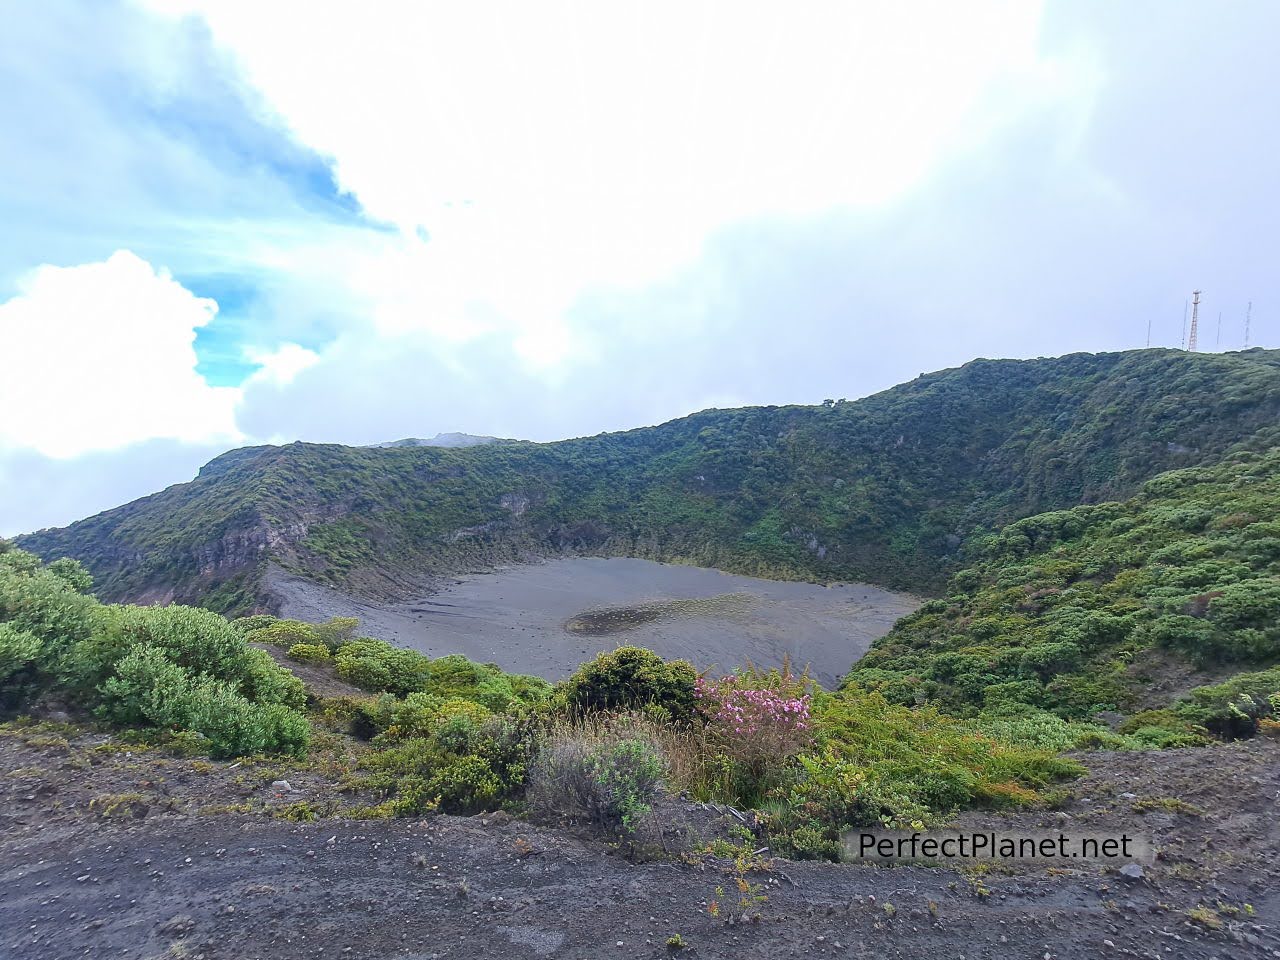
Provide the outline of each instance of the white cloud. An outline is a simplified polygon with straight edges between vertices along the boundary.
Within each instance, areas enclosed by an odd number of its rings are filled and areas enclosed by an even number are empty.
[[[401,234],[308,256],[337,261],[353,307],[384,335],[418,330],[457,343],[503,330],[528,369],[548,371],[582,352],[565,315],[584,292],[604,287],[639,289],[696,260],[715,231],[753,217],[808,215],[841,207],[882,208],[918,186],[952,156],[1016,116],[1076,92],[1069,71],[1047,69],[1038,56],[1040,4],[1023,0],[922,0],[891,4],[820,3],[781,8],[767,3],[657,2],[640,6],[578,2],[441,4],[399,3],[262,4],[251,0],[148,0],[153,9],[199,14],[300,141],[333,159],[338,180],[370,214],[401,227]]]
[[[294,343],[285,343],[270,352],[256,348],[248,348],[245,353],[247,359],[260,367],[251,375],[250,382],[267,382],[282,386],[290,384],[301,372],[314,365],[320,358],[318,353]]]
[[[0,387],[0,447],[29,449],[51,457],[64,458],[157,438],[196,442],[240,440],[233,414],[240,390],[211,387],[196,373],[195,333],[216,315],[217,303],[194,296],[172,278],[127,250],[119,250],[105,261],[69,267],[40,266],[20,283],[20,293],[0,306],[0,357],[4,358]]]

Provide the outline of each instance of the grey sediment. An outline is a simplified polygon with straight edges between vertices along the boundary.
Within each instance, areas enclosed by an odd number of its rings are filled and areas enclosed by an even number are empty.
[[[797,668],[808,666],[815,679],[830,688],[897,619],[915,610],[921,601],[914,596],[856,583],[826,585],[777,581],[726,573],[718,570],[630,558],[571,557],[507,566],[488,573],[449,578],[434,592],[406,602],[380,602],[354,597],[274,568],[267,581],[283,615],[312,621],[351,615],[361,619],[360,632],[435,656],[459,654],[509,670],[559,680],[599,651],[637,644],[668,658],[686,658],[699,668],[724,673],[750,662],[764,668],[778,666],[786,655]]]

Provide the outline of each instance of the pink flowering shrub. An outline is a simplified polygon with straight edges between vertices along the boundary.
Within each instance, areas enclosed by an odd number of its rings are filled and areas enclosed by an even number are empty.
[[[752,673],[725,677],[719,680],[697,679],[694,696],[698,712],[706,723],[707,732],[721,753],[737,767],[741,786],[751,793],[767,788],[767,783],[788,759],[809,747],[813,741],[813,724],[807,678],[795,678],[788,671],[767,674]]]

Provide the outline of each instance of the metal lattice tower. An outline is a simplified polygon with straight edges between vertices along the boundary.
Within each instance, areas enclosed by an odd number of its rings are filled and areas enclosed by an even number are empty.
[[[1196,289],[1193,293],[1192,308],[1189,332],[1187,340],[1187,351],[1196,353],[1197,347],[1198,319],[1198,309],[1200,302],[1200,291]]]
[[[1246,313],[1244,332],[1244,348],[1248,349],[1250,345],[1250,329],[1252,302],[1249,300]]]

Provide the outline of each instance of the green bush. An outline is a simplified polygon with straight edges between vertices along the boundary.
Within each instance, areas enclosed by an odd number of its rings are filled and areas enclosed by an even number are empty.
[[[102,701],[97,711],[104,719],[121,726],[144,726],[175,729],[188,728],[192,717],[194,680],[186,670],[169,659],[165,652],[155,647],[140,645],[131,649],[114,666],[113,674],[100,686]]]
[[[0,704],[11,703],[25,699],[28,692],[22,675],[27,674],[29,679],[34,679],[35,667],[41,659],[44,644],[39,637],[15,628],[9,624],[0,623],[0,692]]]
[[[276,646],[287,649],[297,643],[314,644],[322,643],[313,625],[295,620],[280,620],[270,617],[270,622],[262,626],[248,629],[243,632],[244,639],[251,643]],[[258,618],[241,618],[245,620],[253,620]]]
[[[642,710],[647,707],[658,707],[673,721],[684,722],[692,719],[695,703],[694,692],[697,675],[693,667],[685,660],[665,661],[656,654],[643,648],[624,646],[610,652],[603,652],[582,666],[560,686],[557,692],[559,703],[571,713],[584,713],[601,710],[612,711]]]
[[[305,717],[281,702],[251,702],[228,682],[206,677],[194,677],[169,659],[163,650],[139,645],[118,662],[115,672],[102,686],[103,702],[98,712],[106,719],[121,726],[151,727],[175,731],[190,730],[206,738],[211,754],[222,757],[268,752],[281,752],[301,756],[305,753],[310,731]]]
[[[297,712],[279,704],[252,704],[225,684],[205,681],[192,689],[189,728],[209,739],[211,754],[217,758],[270,752],[304,756],[309,742],[310,728],[306,718]]]
[[[219,615],[203,609],[176,605],[143,607],[115,605],[101,608],[94,635],[76,646],[72,658],[77,681],[82,690],[96,685],[111,675],[116,662],[135,647],[143,646],[161,651],[169,661],[195,674],[202,674],[238,685],[247,681],[253,668],[247,655],[245,640]]]
[[[1194,725],[1170,709],[1145,710],[1125,719],[1116,731],[1149,747],[1159,749],[1205,745],[1210,742],[1203,727]]]
[[[277,704],[301,711],[306,705],[306,694],[303,682],[290,671],[276,663],[270,655],[261,649],[249,647],[244,650],[243,678],[238,689],[250,701],[265,704]]]
[[[61,575],[42,565],[34,555],[18,549],[8,548],[0,552],[0,623],[15,633],[36,638],[40,645],[39,656],[25,662],[25,669],[29,671],[23,689],[32,694],[41,684],[53,682],[61,669],[62,659],[73,644],[89,636],[94,631],[97,602],[77,589],[77,577],[69,574],[70,568],[63,566]],[[13,657],[19,658],[26,642],[11,639]]]
[[[314,664],[330,662],[332,658],[328,647],[322,644],[296,643],[288,648],[287,653],[289,659],[302,663]]]
[[[475,728],[490,716],[490,711],[480,704],[458,697],[444,697],[434,694],[420,692],[411,694],[395,706],[388,723],[380,736],[388,741],[432,736],[442,724],[453,720],[462,721]]]
[[[445,811],[463,813],[487,809],[493,805],[502,790],[503,785],[487,758],[475,755],[453,756],[433,770],[425,783],[425,792]]]
[[[869,794],[866,772],[857,764],[840,758],[833,753],[803,755],[799,757],[788,782],[775,788],[770,802],[766,804],[766,822],[772,835],[778,837],[784,852],[801,859],[836,859],[840,833],[853,826],[879,824],[883,799],[873,801]],[[927,812],[917,806],[909,810],[910,803],[896,803],[895,816],[910,821],[924,818]]]
[[[400,815],[411,815],[437,809],[452,813],[469,813],[492,808],[514,800],[523,787],[530,749],[530,732],[527,727],[504,718],[481,716],[479,707],[467,701],[452,701],[454,712],[436,710],[430,735],[381,741],[382,748],[363,759],[362,768],[372,773],[365,785],[392,798],[393,811]]]
[[[278,618],[274,616],[265,614],[257,614],[237,618],[230,621],[231,626],[243,635],[272,625],[277,622]]]
[[[420,653],[396,647],[383,641],[365,638],[345,642],[335,652],[334,661],[338,675],[348,682],[374,692],[388,692],[401,696],[426,689],[431,679],[431,661]]]
[[[982,721],[952,718],[930,708],[911,709],[889,704],[878,694],[865,694],[852,689],[815,697],[814,712],[818,733],[817,753],[856,763],[866,776],[866,794],[882,804],[876,816],[897,823],[910,822],[925,808],[940,816],[962,807],[977,804],[994,806],[1034,802],[1034,789],[1081,772],[1079,764],[1057,756],[1054,750],[1023,743],[1002,741],[991,735]]]
[[[92,576],[79,561],[66,557],[57,559],[46,565],[46,570],[61,580],[76,593],[87,595],[92,590],[93,582]]]
[[[1240,674],[1222,683],[1200,687],[1193,690],[1172,709],[1186,723],[1203,727],[1220,736],[1232,739],[1252,737],[1258,730],[1258,720],[1273,716],[1280,689],[1280,666],[1259,672]]]
[[[271,751],[300,754],[306,751],[310,727],[299,711],[306,700],[301,682],[263,651],[247,645],[239,629],[209,610],[180,606],[103,606],[85,593],[93,583],[81,564],[61,559],[45,566],[29,552],[0,547],[0,671],[5,707],[16,708],[42,690],[52,690],[116,725],[198,736],[210,752],[220,756]]]

